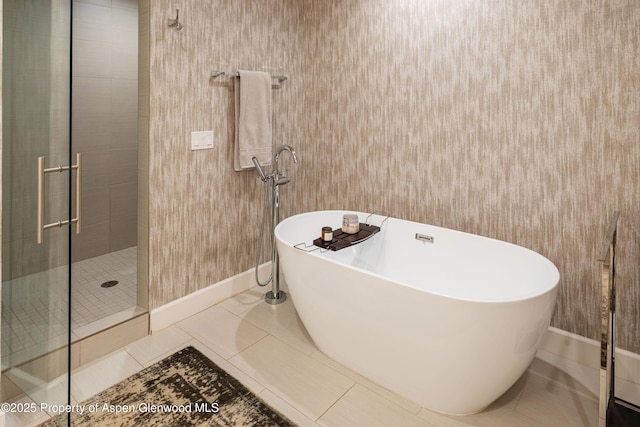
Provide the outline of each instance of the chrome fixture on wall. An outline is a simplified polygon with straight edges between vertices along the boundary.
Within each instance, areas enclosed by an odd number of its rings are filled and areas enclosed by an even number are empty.
[[[265,302],[273,305],[283,303],[286,299],[286,293],[280,289],[279,278],[279,264],[277,251],[274,238],[274,230],[276,226],[280,221],[280,186],[286,184],[290,181],[289,178],[281,174],[279,167],[279,162],[280,156],[283,151],[288,151],[292,156],[294,163],[298,162],[297,155],[294,149],[288,145],[282,145],[276,149],[274,156],[274,165],[271,175],[266,175],[256,156],[252,157],[252,161],[260,175],[262,182],[266,184],[271,183],[265,187],[265,198],[264,202],[259,242],[256,254],[256,261],[255,278],[258,285],[265,286],[271,283],[273,288],[265,296]],[[258,273],[258,267],[260,263],[260,255],[262,251],[262,244],[264,239],[266,218],[267,204],[270,204],[271,210],[269,234],[269,240],[271,247],[272,265],[271,274],[268,280],[264,283],[259,280]]]
[[[175,19],[169,19],[168,22],[168,26],[174,28],[178,30],[180,30],[184,27],[183,26],[179,21],[179,9],[176,9],[176,15]]]

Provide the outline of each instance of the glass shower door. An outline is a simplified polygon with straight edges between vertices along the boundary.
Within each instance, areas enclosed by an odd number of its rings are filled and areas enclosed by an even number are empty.
[[[5,397],[22,397],[21,402],[32,401],[38,409],[69,403],[70,335],[70,225],[64,222],[72,219],[72,197],[76,172],[71,166],[77,160],[70,155],[70,56],[71,0],[3,0],[2,155],[2,310],[1,314],[2,364],[2,392]]]

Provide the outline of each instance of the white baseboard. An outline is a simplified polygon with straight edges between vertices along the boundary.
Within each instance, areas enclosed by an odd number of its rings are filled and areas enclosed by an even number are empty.
[[[246,271],[166,304],[150,311],[150,332],[154,333],[223,301],[256,286],[255,279],[255,271],[253,268]],[[264,277],[270,267],[270,263],[261,264],[259,268],[260,277]]]
[[[600,343],[596,341],[553,327],[549,327],[541,345],[540,349],[559,357],[573,361],[594,369],[599,369],[600,359]]]
[[[566,362],[573,362],[581,365],[587,369],[573,369],[571,373],[578,380],[589,387],[597,396],[598,390],[600,363],[600,342],[577,335],[551,326],[544,337],[537,357],[565,371],[567,366]],[[620,385],[621,392],[627,394],[627,390],[640,390],[640,355],[616,348],[615,357],[615,366],[616,388]]]

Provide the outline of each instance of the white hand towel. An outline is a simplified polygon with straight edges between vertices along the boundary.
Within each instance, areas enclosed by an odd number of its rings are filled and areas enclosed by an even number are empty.
[[[234,169],[238,171],[252,168],[254,166],[251,160],[253,156],[257,157],[261,165],[270,165],[272,152],[272,115],[271,78],[270,74],[265,72],[245,71],[239,70],[240,77],[234,81],[235,112],[235,125],[236,123],[234,158]]]

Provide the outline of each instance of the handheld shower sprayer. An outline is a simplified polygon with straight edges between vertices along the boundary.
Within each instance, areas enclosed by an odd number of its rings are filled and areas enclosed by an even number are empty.
[[[263,182],[265,182],[269,179],[266,175],[258,160],[254,155],[252,158],[252,161],[254,165],[258,171],[260,175]]]

